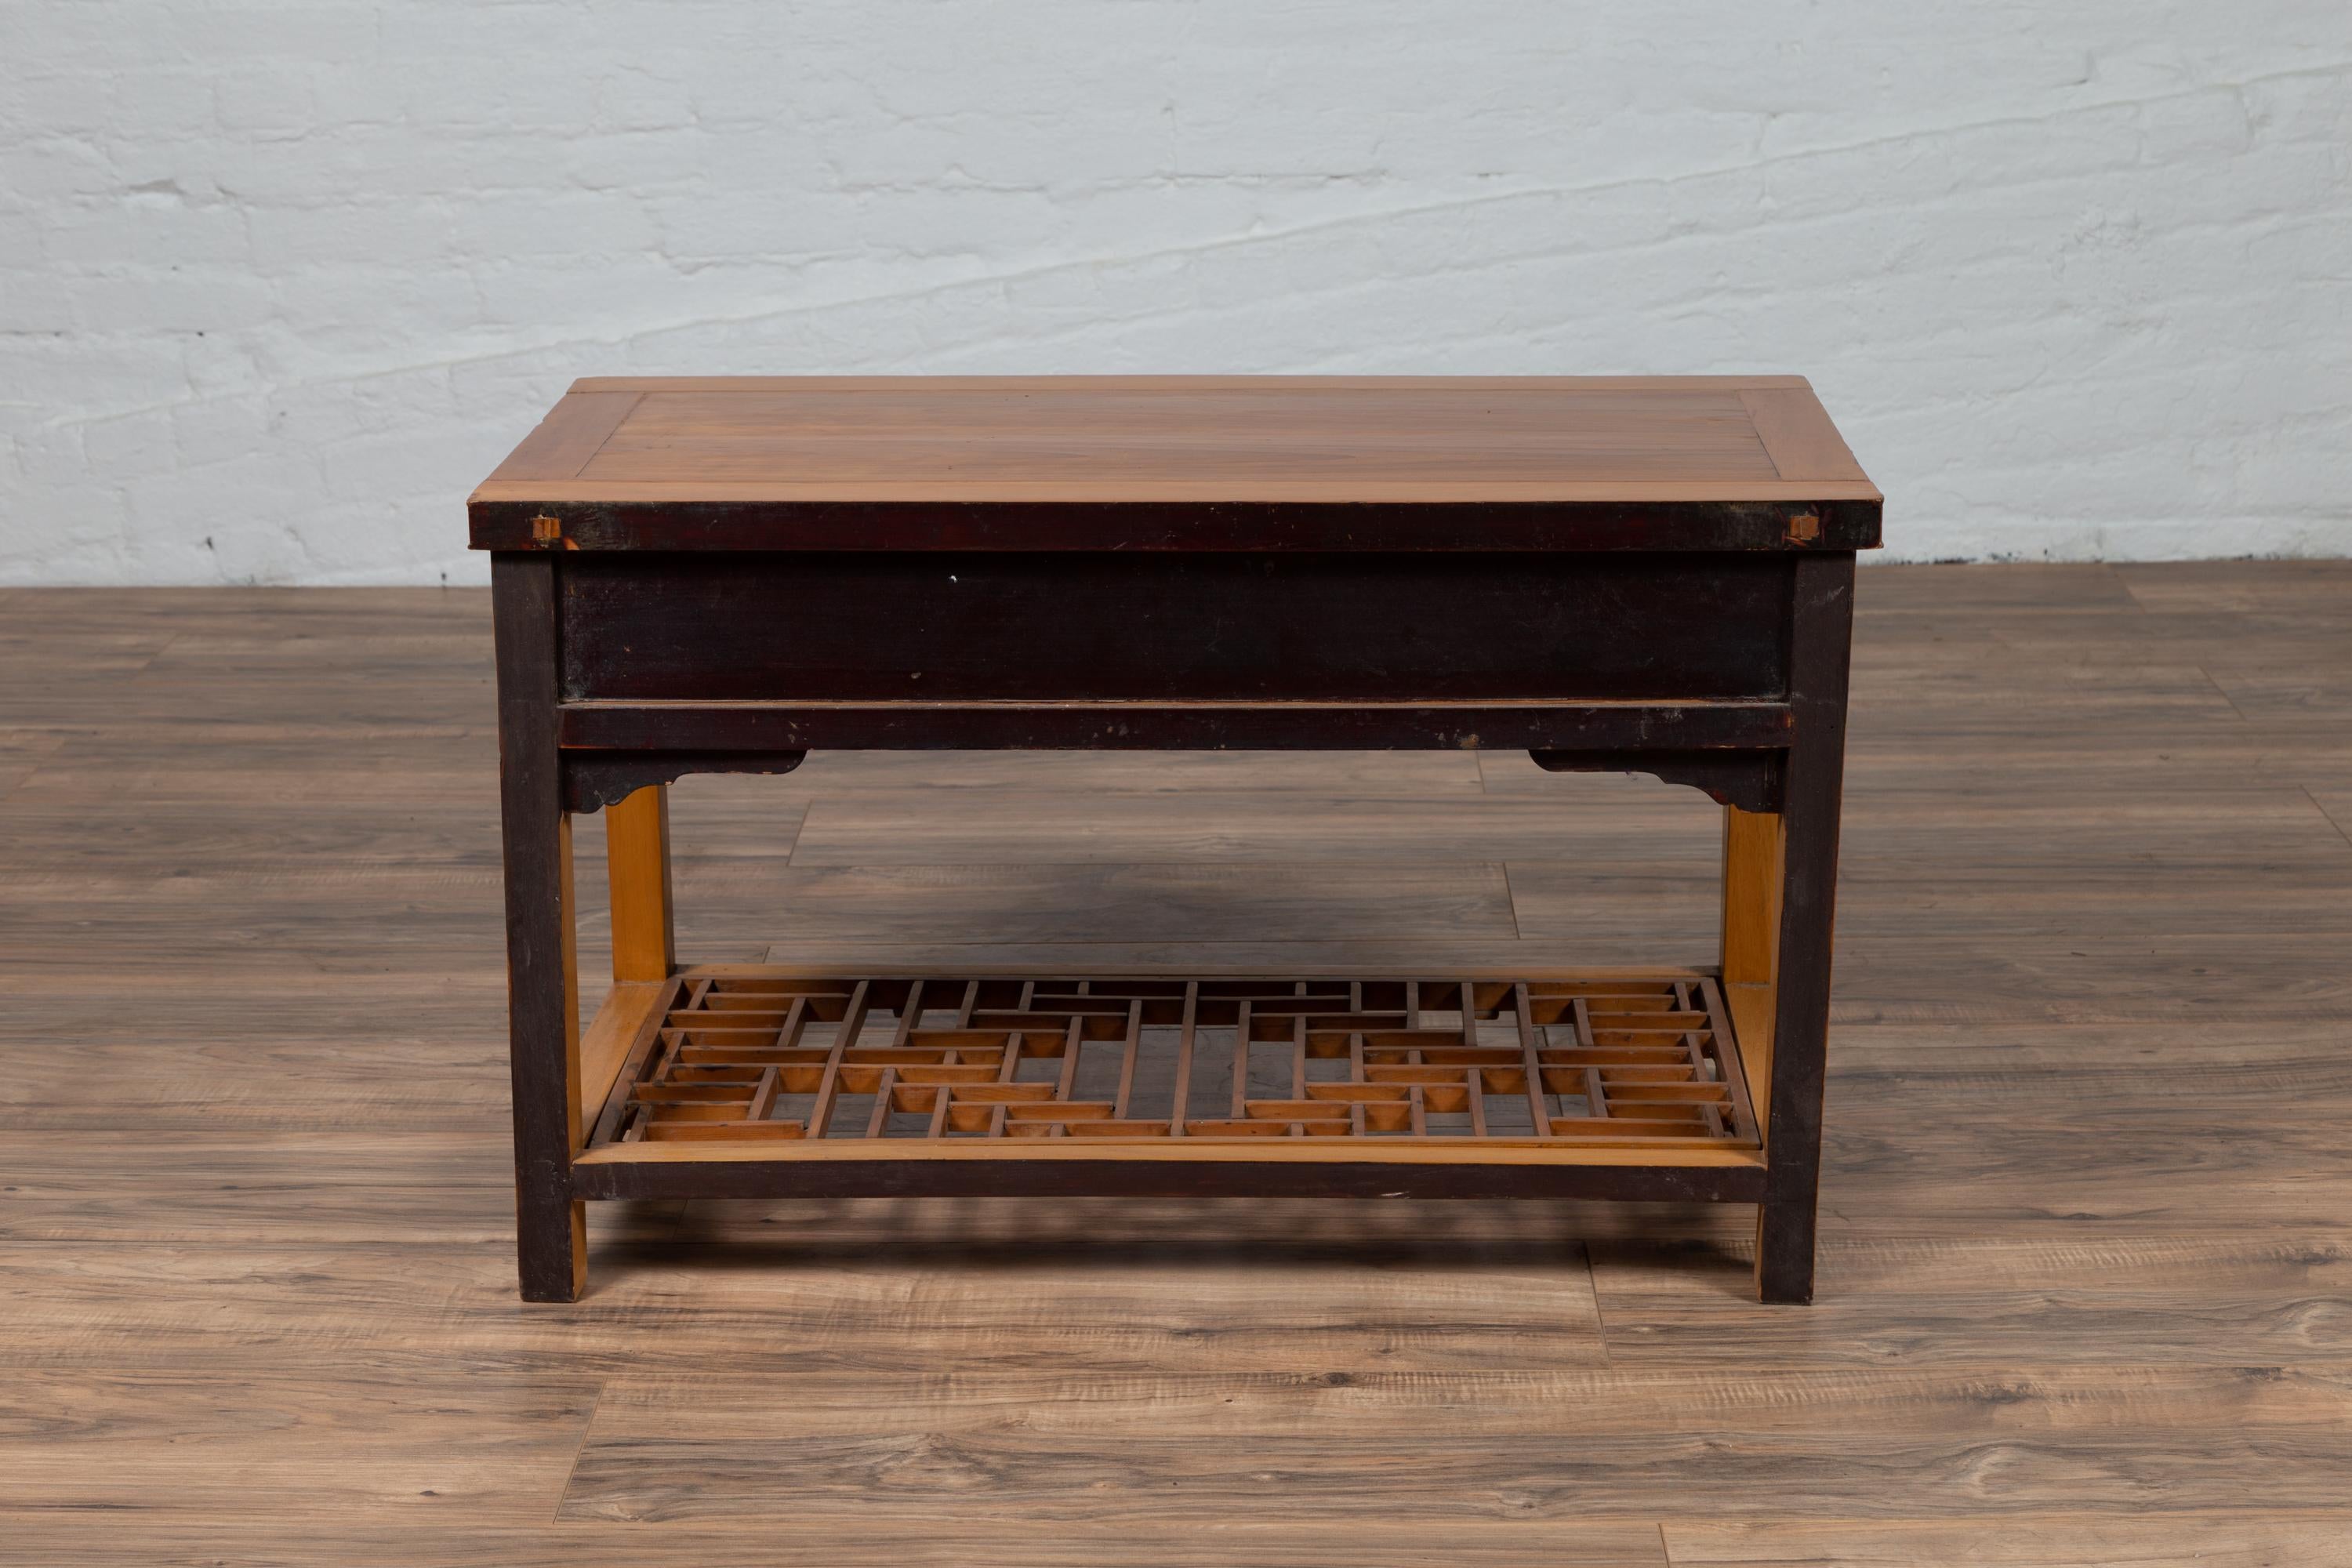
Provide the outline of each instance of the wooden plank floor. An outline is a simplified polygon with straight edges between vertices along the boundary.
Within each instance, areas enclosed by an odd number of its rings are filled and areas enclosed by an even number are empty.
[[[1872,569],[1863,578],[1818,1306],[1768,1310],[1747,1299],[1748,1210],[1437,1204],[888,1202],[596,1206],[591,1295],[575,1308],[522,1307],[513,1287],[487,600],[461,592],[30,592],[0,595],[0,1559],[35,1563],[2352,1563],[2352,563]],[[1716,822],[1704,799],[1645,781],[1542,774],[1518,754],[820,757],[783,780],[694,779],[676,792],[683,951],[690,957],[1027,963],[1706,961]],[[600,829],[583,826],[587,948],[602,934]]]

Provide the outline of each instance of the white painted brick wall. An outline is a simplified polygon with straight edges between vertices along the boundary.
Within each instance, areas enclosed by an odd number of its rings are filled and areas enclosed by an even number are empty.
[[[982,0],[599,1],[0,0],[0,583],[474,582],[487,573],[463,548],[462,497],[573,375],[602,373],[1034,371],[1804,372],[1886,490],[1895,558],[2352,553],[2352,5],[2344,0]]]

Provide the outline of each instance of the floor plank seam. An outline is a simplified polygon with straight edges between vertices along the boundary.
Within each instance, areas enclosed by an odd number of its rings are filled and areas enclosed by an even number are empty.
[[[548,1521],[551,1526],[561,1524],[572,1485],[577,1476],[592,1435],[595,1418],[610,1380],[599,1381],[575,1450],[573,1461],[567,1468],[556,1502]]]
[[[2306,786],[2301,786],[2303,793],[2319,811],[2322,816],[2347,844],[2352,844],[2352,832],[2347,832],[2344,824],[2336,819],[2328,810],[2325,804]]]
[[[2203,677],[2230,709],[2233,715],[2242,722],[2251,722],[2244,711],[2239,708],[2227,690],[2207,668],[2200,664],[2196,667],[2200,675]]]
[[[1614,1360],[1612,1349],[1592,1243],[1588,1240],[1580,1244],[1593,1307],[1596,1336],[1600,1346],[1601,1363],[1603,1366],[1613,1366]]]
[[[2156,612],[2141,598],[2134,588],[2128,574],[2117,571],[2112,563],[2103,562],[2097,563],[2104,574],[2113,578],[2121,589],[2126,601],[2145,618],[2151,617]]]
[[[185,633],[174,631],[168,636],[165,641],[135,669],[125,672],[127,678],[134,680],[152,672],[157,663],[181,641]]]
[[[793,867],[802,840],[804,836],[809,818],[820,802],[813,797],[803,808],[794,825],[791,842],[782,858],[782,863],[788,868]]]

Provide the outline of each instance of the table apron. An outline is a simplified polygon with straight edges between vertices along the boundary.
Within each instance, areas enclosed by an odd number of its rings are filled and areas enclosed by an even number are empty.
[[[878,702],[713,702],[709,701],[568,702],[558,710],[558,737],[568,756],[604,751],[769,752],[843,749],[1180,749],[1683,751],[1785,749],[1795,732],[1791,710],[1786,703],[1574,703]]]
[[[566,701],[1316,703],[1333,704],[1770,702],[1786,700],[1795,561],[1780,554],[572,554],[557,557],[562,696]]]

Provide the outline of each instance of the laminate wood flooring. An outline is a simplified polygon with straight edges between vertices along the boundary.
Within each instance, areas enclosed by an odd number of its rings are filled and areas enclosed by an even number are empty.
[[[1749,1210],[1660,1205],[953,1200],[592,1205],[592,1291],[576,1307],[524,1307],[514,1293],[488,597],[469,591],[11,591],[0,602],[0,1557],[28,1563],[1649,1564],[2346,1564],[2352,1542],[2352,563],[1873,568],[1861,578],[1818,1305],[1769,1310],[1748,1299]],[[1035,964],[1708,962],[1717,814],[1701,796],[1641,779],[1543,774],[1521,755],[899,755],[823,753],[786,778],[692,778],[674,792],[681,952],[693,959]],[[604,963],[600,822],[582,820],[583,973]]]

